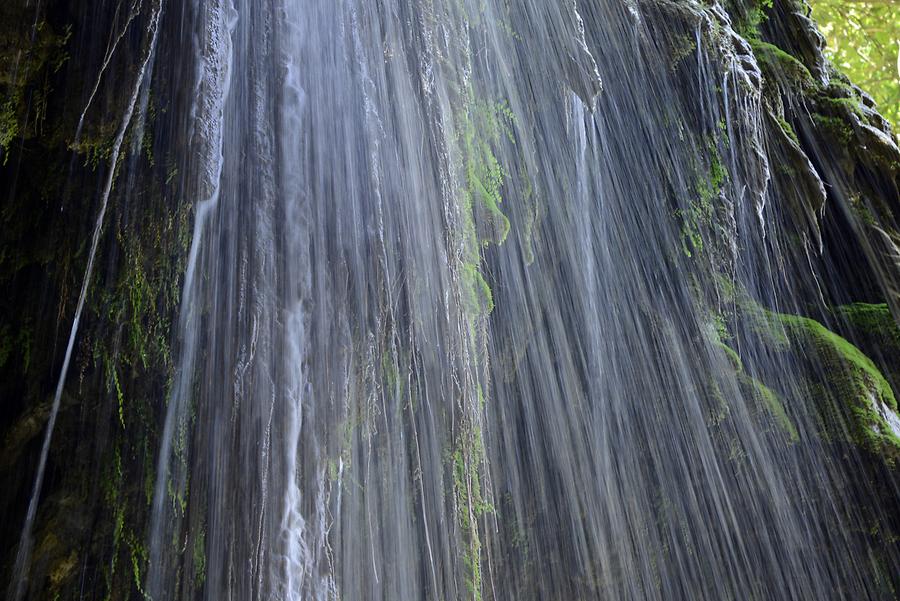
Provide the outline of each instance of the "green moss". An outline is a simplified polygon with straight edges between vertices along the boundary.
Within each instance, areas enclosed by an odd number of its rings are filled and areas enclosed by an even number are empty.
[[[175,159],[167,157],[171,174],[167,181],[162,157],[153,157],[154,109],[152,97],[140,153],[132,157],[136,163],[135,203],[121,203],[112,198],[97,261],[106,268],[94,272],[58,422],[53,454],[65,455],[72,469],[62,470],[48,487],[40,511],[44,513],[54,497],[91,486],[84,468],[87,463],[97,461],[99,503],[83,502],[84,511],[96,512],[92,530],[81,539],[82,562],[93,567],[93,596],[99,599],[136,599],[146,571],[147,555],[142,545],[153,492],[160,405],[174,369],[169,347],[171,319],[177,309],[181,275],[192,228],[192,205],[178,202]],[[0,368],[4,368],[5,391],[12,390],[27,410],[22,418],[44,421],[45,376],[53,371],[46,358],[57,356],[48,345],[59,344],[55,327],[73,313],[89,240],[81,234],[93,209],[96,177],[81,165],[98,166],[105,160],[121,116],[116,90],[100,91],[75,151],[83,153],[73,161],[69,146],[81,106],[52,89],[62,78],[54,75],[66,61],[67,31],[39,23],[33,45],[34,6],[23,17],[17,1],[0,6],[0,64],[13,54],[20,69],[3,69],[0,78],[0,163],[12,155],[8,175],[18,178],[15,192],[0,212],[7,243],[0,255],[0,265],[7,287],[17,282],[34,284],[13,292],[8,305],[21,308],[0,323]],[[77,438],[78,424],[86,414],[106,436],[98,442]],[[78,587],[65,569],[57,571],[57,579],[70,591]],[[37,541],[57,526],[47,519],[36,525]],[[115,67],[114,77],[132,76],[125,61]],[[82,66],[72,65],[66,77],[80,77]],[[35,581],[49,599],[53,596],[52,586]],[[10,32],[12,23],[27,23],[21,34]],[[35,288],[42,296],[40,303],[29,290]]]
[[[705,203],[709,202],[720,193],[724,185],[728,178],[728,174],[717,151],[711,154],[711,158],[709,176],[698,190],[701,195],[701,200]]]
[[[775,117],[776,121],[783,132],[798,146],[800,145],[800,141],[798,136],[792,125],[779,115]]]
[[[848,337],[869,357],[877,364],[895,392],[900,389],[900,330],[888,306],[884,304],[855,303],[835,308],[834,313],[843,332],[845,329]]]
[[[101,489],[103,493],[103,501],[106,508],[113,516],[112,542],[110,560],[103,570],[104,579],[107,591],[103,601],[108,601],[112,599],[115,586],[114,581],[117,571],[121,545],[126,536],[126,508],[123,498],[122,490],[124,481],[120,444],[116,443],[112,460],[106,464],[101,480]]]
[[[18,112],[18,98],[9,98],[0,108],[0,148],[3,154],[3,164],[7,162],[9,156],[8,151],[12,143],[19,135],[20,126]]]
[[[826,95],[820,95],[817,99],[817,104],[820,108],[824,108],[828,114],[843,115],[855,115],[861,119],[865,119],[865,115],[863,111],[860,99],[856,96],[850,97],[837,97]]]
[[[521,240],[523,256],[526,266],[532,265],[536,257],[534,249],[540,217],[539,208],[534,196],[534,188],[526,169],[521,176],[523,182],[522,197],[525,203],[525,217]]]
[[[781,315],[780,319],[781,323],[791,330],[795,338],[805,337],[813,341],[818,351],[839,359],[841,363],[851,368],[851,375],[855,380],[867,387],[873,387],[879,399],[892,409],[897,411],[897,402],[887,381],[872,361],[857,348],[845,339],[827,329],[820,323],[811,319],[799,316]]]
[[[780,393],[793,402],[810,402],[817,411],[820,422],[820,434],[824,439],[842,440],[881,455],[888,463],[900,459],[900,439],[893,432],[882,411],[887,410],[897,413],[898,403],[889,381],[873,360],[853,343],[811,318],[774,312],[760,306],[742,290],[720,276],[717,288],[734,309],[733,318],[755,339],[752,343],[765,348],[776,363],[793,366],[798,370],[790,380],[801,383],[799,388],[779,389]],[[840,315],[846,315],[848,320],[860,324],[860,331],[887,331],[891,340],[900,335],[885,305],[854,304],[835,310]],[[877,340],[877,348],[894,348]],[[766,393],[760,389],[764,402]],[[777,381],[767,383],[777,387]]]
[[[779,82],[799,91],[815,89],[815,80],[806,66],[798,59],[777,46],[751,37],[749,41],[765,78],[769,82]]]
[[[110,123],[101,126],[95,134],[84,134],[80,139],[69,144],[69,149],[83,157],[83,166],[88,167],[95,171],[102,165],[107,164],[111,157],[117,134],[114,124]],[[127,138],[124,146],[128,147]]]
[[[513,126],[516,120],[506,102],[487,102],[479,100],[470,88],[465,93],[461,102],[465,108],[457,112],[460,175],[462,179],[459,198],[460,222],[457,231],[462,252],[462,259],[459,276],[461,304],[470,321],[468,325],[471,341],[477,338],[477,320],[489,314],[494,309],[494,296],[482,270],[482,251],[489,244],[503,244],[507,239],[511,226],[510,221],[500,208],[503,201],[502,194],[508,175],[495,154],[503,142],[514,144]]]
[[[736,377],[742,393],[748,400],[765,409],[791,441],[795,441],[799,439],[798,431],[786,411],[781,397],[774,391],[759,380],[746,372],[743,362],[737,352],[726,344],[718,341],[717,346],[722,350],[735,372]]]
[[[732,367],[737,371],[743,371],[743,363],[736,351],[735,351],[726,344],[717,341],[717,346],[722,350]]]
[[[848,146],[853,139],[854,133],[851,125],[847,123],[844,119],[818,113],[812,115],[814,124],[830,136],[841,145]]]
[[[756,330],[770,347],[781,352],[788,352],[816,368],[808,376],[809,388],[820,408],[824,436],[842,438],[846,430],[850,442],[882,454],[889,459],[900,457],[900,439],[893,432],[882,413],[882,407],[897,413],[897,401],[889,383],[873,361],[849,341],[826,328],[818,321],[805,317],[761,310],[756,312]],[[842,424],[848,415],[850,419],[846,429]]]
[[[862,223],[866,225],[875,227],[879,226],[879,221],[867,203],[866,203],[861,195],[857,193],[849,194],[848,202],[853,215]]]
[[[735,24],[735,30],[743,37],[750,40],[758,39],[760,35],[760,27],[768,18],[768,14],[773,6],[773,0],[752,0],[749,2],[743,3],[728,3],[728,12],[734,16]]]
[[[134,587],[139,591],[142,597],[146,598],[147,596],[143,589],[143,574],[149,562],[149,554],[143,543],[136,535],[131,534],[128,541],[130,552],[131,567]]]
[[[463,300],[464,306],[469,313],[475,315],[488,314],[494,309],[494,303],[492,290],[477,266],[471,263],[466,263],[463,267]]]
[[[391,352],[386,351],[382,353],[382,368],[383,382],[386,389],[392,394],[396,391],[398,386],[402,386],[399,375],[399,369]]]
[[[481,244],[502,244],[506,239],[510,229],[510,221],[500,208],[503,201],[501,192],[508,174],[495,155],[495,148],[505,136],[511,143],[513,139],[511,127],[515,120],[507,104],[476,101],[471,93],[468,107],[459,117],[465,179],[463,207],[473,212],[481,226],[477,236]]]
[[[677,70],[680,64],[688,57],[695,53],[697,48],[696,43],[696,39],[694,35],[685,33],[686,34],[680,34],[674,37],[669,41],[670,49],[670,67],[673,72]]]
[[[854,126],[854,118],[864,122],[866,118],[859,95],[854,89],[838,81],[833,81],[827,88],[814,96],[815,101],[814,110],[812,115],[814,124],[843,146],[849,146],[855,137]]]
[[[35,24],[33,35],[30,27],[0,28],[0,64],[4,65],[0,79],[0,94],[5,100],[0,108],[0,154],[3,164],[7,163],[12,143],[18,138],[26,139],[42,133],[47,114],[48,100],[52,92],[51,81],[53,77],[69,59],[67,48],[72,32],[70,24],[56,31],[44,20]],[[29,23],[34,17],[24,17],[21,7],[4,5],[0,17],[8,18],[10,23]]]
[[[697,176],[694,186],[695,197],[687,207],[676,209],[674,215],[681,223],[681,234],[682,252],[689,258],[702,252],[704,248],[704,232],[712,226],[715,210],[715,199],[720,196],[728,179],[728,172],[721,159],[715,139],[709,138],[707,142],[707,156],[708,164],[703,174]]]
[[[462,555],[466,587],[472,599],[479,601],[482,597],[481,548],[482,544],[479,532],[478,521],[484,514],[494,512],[493,506],[483,498],[481,479],[481,466],[484,456],[483,442],[479,430],[473,427],[466,429],[466,435],[458,441],[452,456],[452,468],[455,511],[461,536],[463,540]]]
[[[199,587],[205,582],[206,574],[206,553],[205,530],[202,526],[194,540],[193,553],[194,580],[195,586]]]
[[[118,376],[114,368],[112,368],[112,376],[115,388],[118,408],[118,415],[123,431],[125,428],[125,416],[124,418],[125,406],[124,396]]]
[[[750,376],[745,373],[738,374],[739,382],[743,388],[749,390],[751,398],[757,402],[762,404],[775,419],[778,424],[787,434],[792,441],[799,440],[798,431],[785,410],[784,404],[780,396],[764,384],[759,380]]]
[[[834,312],[842,317],[856,329],[863,334],[881,337],[885,343],[894,346],[900,346],[900,329],[893,317],[887,304],[855,303],[838,307]]]
[[[483,270],[482,251],[487,246],[504,244],[511,228],[509,218],[502,212],[503,194],[509,175],[497,157],[502,145],[510,146],[516,144],[512,129],[516,119],[507,104],[481,101],[470,88],[463,96],[464,110],[456,112],[462,178],[459,203],[461,222],[458,230],[463,254],[459,266],[460,303],[467,323],[468,339],[476,362],[480,364],[488,358],[482,356],[484,347],[483,320],[494,309],[494,296]],[[484,450],[479,424],[468,414],[483,411],[485,401],[483,389],[475,383],[474,399],[464,394],[464,418],[456,431],[449,461],[449,470],[452,478],[453,508],[460,537],[460,548],[464,580],[470,599],[480,600],[482,595],[481,540],[479,517],[493,509],[482,493],[482,475],[484,464]],[[530,190],[525,197],[530,199]]]

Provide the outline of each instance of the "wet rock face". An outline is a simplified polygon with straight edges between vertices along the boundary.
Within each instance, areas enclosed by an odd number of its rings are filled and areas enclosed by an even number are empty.
[[[897,314],[897,235],[898,182],[900,178],[900,155],[890,126],[873,108],[871,99],[832,67],[823,57],[821,35],[807,16],[809,10],[800,2],[776,2],[769,17],[759,28],[771,58],[763,64],[768,73],[767,97],[776,117],[782,118],[808,159],[788,160],[779,171],[785,178],[782,188],[788,192],[798,176],[825,182],[828,192],[827,202],[819,206],[803,195],[793,198],[793,206],[808,207],[817,214],[817,227],[825,239],[818,253],[827,257],[827,262],[839,271],[822,283],[828,298],[837,304],[854,300],[877,300],[882,293],[872,288],[884,289],[893,312]],[[847,298],[831,288],[843,287],[856,291],[857,298]]]
[[[560,52],[520,57],[536,73],[551,73],[554,104],[512,114],[516,105],[475,103],[458,110],[466,174],[462,195],[470,195],[473,244],[459,275],[483,373],[507,398],[489,417],[509,419],[493,434],[526,448],[534,424],[521,390],[536,388],[529,370],[550,360],[560,380],[578,379],[576,399],[591,385],[591,367],[627,347],[640,360],[640,341],[652,340],[659,356],[673,340],[703,357],[709,353],[696,395],[708,397],[711,443],[736,483],[749,461],[737,447],[741,411],[749,411],[765,443],[784,451],[796,464],[853,455],[860,464],[857,481],[842,467],[826,472],[854,495],[866,521],[887,528],[876,535],[853,531],[856,548],[879,547],[872,562],[890,562],[897,501],[885,483],[896,476],[899,349],[895,318],[900,316],[900,150],[869,97],[826,63],[822,39],[803,2],[734,0],[706,5],[658,0],[607,3],[621,29],[610,28],[611,13],[597,2],[536,3],[543,17],[509,8],[513,33],[559,39]],[[102,273],[96,275],[63,402],[35,538],[28,598],[140,598],[151,552],[146,542],[157,472],[156,457],[179,348],[174,332],[197,199],[211,196],[220,174],[208,170],[199,185],[185,177],[192,160],[207,165],[217,150],[189,117],[198,94],[203,119],[221,119],[185,57],[197,49],[202,10],[169,6],[150,92],[141,108],[143,131],[130,130],[101,251]],[[0,186],[3,191],[0,279],[6,289],[0,329],[0,540],[17,541],[85,259],[85,245],[123,102],[123,82],[131,82],[143,47],[149,2],[129,13],[125,4],[54,0],[35,14],[31,4],[18,0],[0,5]],[[550,465],[558,448],[528,447],[525,474],[498,473],[496,482],[480,479],[487,459],[516,461],[484,443],[478,420],[465,414],[451,449],[445,449],[447,523],[459,523],[459,591],[480,589],[487,565],[525,599],[568,592],[573,597],[631,590],[625,550],[566,575],[586,554],[571,543],[570,523],[587,538],[586,503],[561,494],[570,466]],[[585,145],[597,131],[578,132],[577,119],[608,119],[607,135],[624,179],[609,178],[610,187],[660,192],[641,178],[666,173],[666,189],[637,229],[647,240],[625,242],[634,256],[672,232],[674,242],[639,271],[658,285],[673,274],[693,281],[682,297],[629,298],[636,306],[617,306],[618,335],[636,337],[627,344],[591,348],[585,328],[568,324],[540,347],[544,326],[583,301],[585,314],[604,312],[601,290],[578,289],[577,300],[558,291],[580,278],[584,248],[576,247],[570,263],[552,254],[566,245],[550,236],[576,238],[583,223],[553,212],[585,184],[564,159],[529,163],[544,149],[523,134],[541,111],[555,116],[576,142]],[[383,388],[409,395],[418,355],[381,331],[364,340],[352,332],[340,352],[371,355],[346,361],[356,380],[335,383],[337,369],[318,376],[342,395],[384,378]],[[184,596],[203,593],[208,567],[205,503],[172,494],[171,507],[184,521],[174,571]],[[529,255],[521,264],[554,275],[527,299],[550,298],[529,320],[516,313],[510,288],[491,280],[514,272],[509,248],[518,234]],[[623,142],[628,119],[657,107],[622,92],[635,64],[655,71],[640,77],[671,84],[673,111],[651,116],[657,125]],[[325,490],[363,451],[343,447],[355,435],[371,444],[374,434],[348,428],[317,453],[334,455],[303,477]],[[759,282],[745,271],[756,251],[777,257],[773,282]],[[666,564],[678,535],[651,520],[640,527],[667,542],[647,565]],[[337,216],[316,252],[335,255],[349,217]],[[546,462],[554,479],[518,498],[513,493]],[[117,32],[123,32],[82,126],[77,125]],[[407,33],[410,46],[457,31],[424,20],[434,31]],[[660,481],[653,483],[655,509],[676,515]],[[562,333],[572,335],[583,363],[566,364]],[[328,278],[350,281],[353,265],[343,256]],[[425,283],[390,318],[404,324]],[[344,296],[358,295],[351,314],[361,313],[371,299],[348,283]],[[642,143],[655,148],[643,171],[631,162]],[[636,448],[642,469],[657,459],[661,447]],[[11,546],[0,557],[0,573],[5,584],[15,556]],[[547,551],[547,579],[539,581],[535,550]],[[484,53],[473,17],[463,28]],[[236,28],[220,2],[206,8]],[[758,508],[751,495],[736,504],[749,515]],[[753,242],[741,237],[750,224],[765,233]],[[698,322],[672,323],[700,305]],[[719,328],[710,346],[703,328],[713,320]],[[217,74],[205,86],[226,80],[222,65],[209,64]],[[539,185],[554,169],[561,186]],[[490,408],[491,385],[476,394]],[[427,57],[408,61],[426,73]],[[414,411],[422,400],[410,398],[403,411]],[[399,346],[376,353],[384,338]],[[446,124],[431,124],[429,135],[441,134]],[[785,383],[785,363],[798,371]],[[730,388],[712,380],[725,372]],[[620,284],[633,285],[623,266]]]
[[[7,291],[0,320],[0,446],[3,456],[0,462],[0,538],[13,541],[19,538],[81,280],[100,193],[109,169],[109,152],[136,69],[145,40],[139,34],[148,7],[136,2],[134,9],[112,2],[14,2],[4,3],[0,23],[0,94],[4,107],[0,159],[3,217],[0,279]],[[130,561],[141,556],[138,535],[146,518],[145,471],[152,466],[156,422],[171,371],[170,327],[178,297],[186,237],[189,233],[189,209],[177,196],[177,163],[171,143],[178,138],[176,110],[180,64],[171,60],[180,35],[177,24],[168,23],[168,45],[156,73],[174,85],[173,94],[154,92],[141,110],[142,130],[130,129],[125,141],[129,157],[119,163],[119,173],[128,173],[114,189],[99,251],[100,272],[92,281],[59,414],[33,540],[30,598],[71,598],[84,582],[86,595],[127,598],[135,583]],[[16,552],[8,551],[0,562],[5,595]]]

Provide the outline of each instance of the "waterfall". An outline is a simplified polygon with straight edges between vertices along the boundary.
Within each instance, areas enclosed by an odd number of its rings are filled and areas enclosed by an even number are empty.
[[[154,409],[153,473],[143,475],[147,506],[129,509],[131,575],[119,586],[148,599],[331,601],[558,599],[685,600],[891,598],[900,556],[894,535],[900,436],[893,340],[878,328],[896,328],[897,228],[895,145],[862,97],[838,133],[832,113],[858,96],[825,65],[811,33],[797,38],[793,23],[807,19],[793,2],[626,0],[194,0],[175,11],[153,4],[146,53],[119,130],[10,587],[10,600],[25,599],[31,539],[51,438],[116,174],[119,151],[141,92],[165,98],[167,126],[157,130],[181,183],[171,199],[194,209],[178,308],[171,325],[173,374]],[[117,517],[112,554],[94,556],[94,538],[78,553],[87,598],[113,583],[125,517]],[[169,53],[183,60],[191,88],[174,90],[159,76],[148,90],[158,32]],[[826,149],[832,138],[884,152],[867,164],[855,151]],[[122,194],[129,197],[153,172],[134,165]],[[113,35],[99,73],[111,77],[113,49],[125,44],[125,31]],[[132,6],[129,27],[145,18]]]
[[[32,530],[41,494],[47,461],[75,342],[78,334],[79,324],[92,278],[99,242],[104,226],[108,203],[116,175],[120,151],[131,122],[141,91],[146,84],[147,68],[151,65],[155,51],[163,0],[157,0],[154,4],[150,21],[147,50],[136,77],[127,107],[111,150],[110,166],[100,203],[100,207],[93,230],[87,263],[69,336],[48,419],[33,487],[18,547],[7,596],[10,601],[20,601],[24,596],[28,579],[28,569],[32,544]],[[90,100],[82,113],[79,128],[90,105]]]

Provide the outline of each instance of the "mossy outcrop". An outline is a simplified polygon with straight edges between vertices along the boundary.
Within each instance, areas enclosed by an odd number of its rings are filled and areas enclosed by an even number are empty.
[[[809,317],[767,309],[744,290],[729,283],[719,283],[726,309],[714,319],[718,326],[712,340],[722,351],[738,377],[746,398],[760,398],[795,443],[799,437],[812,436],[827,445],[831,443],[848,444],[894,465],[900,456],[900,412],[893,384],[900,357],[896,325],[886,305],[855,304],[837,308],[821,317],[828,325]],[[812,431],[798,432],[791,424],[809,422],[803,415],[811,415],[816,426]],[[750,362],[753,375],[749,383],[746,374],[745,359]]]
[[[800,370],[806,385],[804,392],[819,415],[820,435],[828,439],[839,439],[850,442],[893,461],[900,456],[900,421],[896,399],[890,384],[872,360],[847,340],[811,318],[759,310],[750,315],[751,323],[750,328],[762,344],[776,356],[776,360],[789,361]]]
[[[836,305],[853,301],[886,302],[897,318],[900,286],[900,229],[896,215],[900,204],[900,154],[890,125],[879,113],[872,99],[823,58],[824,41],[809,17],[809,8],[800,0],[779,0],[763,10],[765,17],[752,32],[754,50],[763,75],[763,96],[767,112],[780,127],[769,127],[773,162],[773,185],[791,209],[784,227],[794,229],[796,223],[810,233],[810,248],[797,251],[823,257],[813,260],[815,270],[827,266],[835,275],[819,283],[828,303]],[[839,288],[854,291],[856,297],[847,298]]]
[[[738,353],[726,344],[720,341],[716,344],[724,353],[739,385],[740,393],[752,406],[757,417],[761,417],[765,420],[773,421],[789,441],[796,442],[798,438],[798,430],[785,409],[784,401],[779,394],[767,386],[757,378],[747,372],[743,362]],[[720,398],[723,407],[728,405],[728,400],[723,397],[719,389],[717,394]]]
[[[900,390],[900,329],[887,304],[854,303],[837,307],[833,310],[836,326],[861,350],[873,360],[890,383],[896,395]]]

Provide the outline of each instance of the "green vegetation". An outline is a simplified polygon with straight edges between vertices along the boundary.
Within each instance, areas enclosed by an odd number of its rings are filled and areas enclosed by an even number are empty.
[[[782,130],[795,144],[800,145],[800,141],[796,131],[791,124],[786,121],[783,116],[777,115],[773,115]]]
[[[836,308],[833,313],[839,320],[835,328],[851,338],[853,342],[811,318],[772,311],[761,306],[744,290],[726,278],[717,277],[718,293],[731,308],[724,314],[713,313],[714,318],[709,331],[710,341],[721,349],[736,372],[742,389],[764,405],[795,441],[799,437],[787,410],[794,402],[810,408],[818,420],[817,435],[825,441],[849,443],[881,456],[890,465],[900,458],[900,439],[889,424],[890,412],[898,413],[898,403],[892,385],[900,374],[900,332],[886,305],[854,304]],[[775,370],[748,374],[743,362],[733,348],[731,332],[739,332],[744,343],[763,352],[769,365],[776,366]],[[781,371],[786,367],[792,372],[786,379]],[[757,381],[744,378],[743,373]]]
[[[479,374],[487,359],[484,355],[484,320],[494,308],[494,295],[483,271],[483,249],[490,245],[501,245],[506,241],[511,227],[509,220],[502,210],[503,191],[510,174],[497,157],[502,145],[515,145],[514,127],[516,119],[508,104],[502,101],[484,101],[470,88],[465,91],[461,104],[466,108],[456,112],[461,178],[459,208],[461,221],[459,231],[462,255],[459,277],[461,307],[467,322],[468,343],[473,351]],[[452,477],[453,504],[462,544],[462,562],[469,599],[479,601],[482,597],[481,535],[478,522],[482,515],[493,511],[493,506],[483,497],[482,486],[485,458],[480,424],[474,417],[475,412],[483,412],[485,400],[482,385],[475,381],[475,395],[464,395],[463,410],[466,415],[456,433],[449,460]],[[475,407],[468,405],[477,397]]]
[[[680,34],[672,38],[669,42],[670,46],[669,55],[671,59],[670,67],[673,72],[677,71],[681,63],[688,57],[695,53],[697,49],[696,39],[693,35],[687,34]]]
[[[465,184],[462,201],[463,207],[475,212],[479,239],[482,245],[504,243],[509,232],[510,222],[500,208],[503,201],[501,190],[508,173],[500,164],[494,152],[505,136],[512,144],[513,139],[512,126],[516,120],[506,102],[486,102],[471,100],[467,109],[460,120],[460,130],[465,176]]]
[[[824,108],[828,113],[843,114],[854,114],[861,119],[865,119],[865,115],[862,108],[861,99],[857,92],[848,86],[837,83],[832,83],[826,88],[825,92],[817,96],[817,101],[820,107]]]
[[[768,311],[747,301],[743,314],[760,341],[773,352],[789,356],[790,360],[803,368],[805,391],[815,403],[820,416],[821,435],[827,439],[846,440],[883,456],[891,462],[900,456],[900,439],[892,430],[883,413],[887,410],[897,413],[898,407],[896,398],[888,381],[873,361],[852,343],[810,318]]]
[[[827,40],[825,54],[837,69],[870,95],[876,102],[882,115],[896,127],[900,122],[900,21],[896,17],[897,8],[893,0],[808,0],[813,9],[813,16]],[[773,4],[773,0],[761,0],[750,4],[750,9],[744,9],[736,3],[730,8],[736,17],[736,30],[749,41],[768,79],[791,79],[801,89],[810,89],[816,85],[805,64],[783,49],[762,40],[760,30],[769,17]]]
[[[4,28],[0,37],[0,63],[3,67],[0,71],[0,128],[0,163],[7,164],[10,146],[17,139],[30,138],[43,133],[54,77],[69,59],[67,48],[72,32],[71,25],[56,31],[45,21],[39,21],[35,26],[33,44],[31,38],[31,27]],[[0,22],[17,23],[27,23],[31,20],[24,17],[28,10],[9,2],[9,6],[0,7]]]
[[[708,139],[706,143],[708,164],[703,174],[697,176],[694,186],[695,197],[685,209],[676,209],[673,215],[681,221],[681,232],[682,252],[689,258],[702,252],[704,248],[703,232],[712,226],[715,212],[715,200],[722,192],[724,187],[728,180],[728,173],[723,163],[714,139]]]
[[[843,146],[849,145],[853,138],[853,131],[851,127],[845,120],[837,117],[815,113],[812,115],[813,121],[817,127],[828,133],[831,137]]]
[[[827,39],[826,53],[830,60],[855,83],[872,96],[878,104],[880,112],[896,127],[900,124],[900,22],[897,3],[892,0],[810,0],[814,17]]]
[[[786,79],[792,86],[802,90],[809,90],[815,86],[815,82],[808,68],[798,59],[777,46],[750,36],[749,41],[762,70],[767,75],[767,79],[775,78],[779,80]]]
[[[755,408],[757,416],[764,414],[773,420],[790,441],[795,442],[799,437],[797,429],[786,411],[783,400],[777,393],[747,371],[739,354],[728,344],[733,338],[728,330],[728,325],[724,317],[718,313],[713,315],[713,319],[709,333],[709,341],[724,353],[726,360],[733,371],[742,396]],[[713,425],[721,423],[729,414],[729,404],[718,385],[713,379],[713,397],[717,399],[719,407],[711,421]]]
[[[749,38],[753,38],[753,32],[757,32],[762,24],[768,19],[768,11],[773,8],[774,0],[759,0],[750,4],[751,8],[741,26],[743,30],[750,33]]]
[[[488,315],[494,308],[493,294],[482,272],[481,248],[493,244],[504,244],[510,229],[510,222],[499,206],[503,203],[502,190],[508,175],[494,152],[504,140],[514,144],[512,128],[516,120],[506,102],[487,102],[479,100],[471,90],[467,94],[466,109],[457,113],[463,182],[460,190],[461,240],[464,255],[461,276],[461,290],[463,306],[470,315]]]
[[[895,393],[900,389],[900,329],[886,304],[854,303],[839,307],[834,311],[856,346],[857,346],[878,365],[882,372],[889,381]]]
[[[205,530],[201,526],[199,534],[194,538],[193,554],[194,580],[196,585],[200,586],[205,582],[206,574],[206,553]]]
[[[493,294],[489,285],[477,267],[471,263],[467,263],[463,265],[463,287],[462,294],[463,306],[471,313],[476,315],[481,314],[488,314],[493,310],[494,306]]]
[[[471,599],[478,601],[482,599],[481,549],[482,544],[477,521],[486,513],[493,513],[494,507],[484,499],[482,492],[481,476],[484,453],[483,441],[479,430],[473,427],[466,429],[466,440],[460,440],[452,456],[453,486],[457,520],[464,540],[463,564],[466,571],[466,586]]]
[[[833,358],[846,367],[851,368],[851,377],[864,379],[867,387],[873,387],[879,399],[892,409],[897,410],[897,403],[889,385],[884,377],[871,360],[847,340],[825,328],[821,323],[806,317],[789,315],[778,315],[778,319],[783,327],[789,332],[792,339],[812,342],[815,349],[821,353],[829,354],[825,359]]]
[[[774,420],[791,441],[797,441],[799,437],[796,427],[786,412],[783,401],[777,393],[746,371],[743,362],[737,352],[723,342],[717,342],[717,346],[722,350],[734,370],[742,395],[749,401],[765,410]]]
[[[787,434],[792,441],[796,441],[799,439],[797,430],[787,413],[782,400],[778,394],[764,384],[759,380],[750,376],[745,373],[738,373],[739,383],[750,391],[750,398],[764,406],[776,420],[779,425]]]
[[[884,339],[885,346],[900,347],[900,329],[891,314],[887,304],[854,303],[838,307],[835,312],[844,318],[856,329],[861,333],[866,335],[877,336]]]

